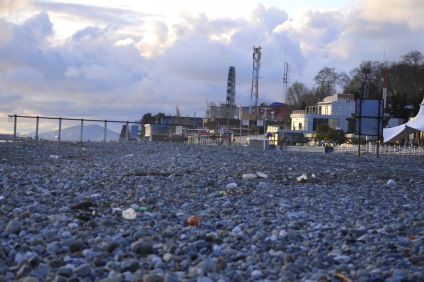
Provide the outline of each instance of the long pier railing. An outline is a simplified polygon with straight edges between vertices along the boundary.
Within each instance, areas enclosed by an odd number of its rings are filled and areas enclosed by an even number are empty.
[[[81,123],[80,138],[80,142],[83,142],[83,130],[84,122],[104,122],[104,142],[106,142],[107,132],[107,123],[119,123],[126,124],[127,126],[126,134],[125,138],[127,141],[129,137],[128,132],[129,124],[141,124],[141,122],[120,121],[114,120],[104,120],[88,119],[80,118],[82,119],[74,118],[53,117],[37,116],[33,116],[19,115],[13,114],[15,115],[8,115],[9,119],[13,119],[14,124],[13,139],[14,142],[17,141],[17,130],[18,118],[27,118],[36,120],[36,131],[35,140],[39,142],[39,123],[40,119],[54,120],[58,120],[58,140],[60,143],[61,139],[62,121],[66,120],[71,121],[80,121]]]

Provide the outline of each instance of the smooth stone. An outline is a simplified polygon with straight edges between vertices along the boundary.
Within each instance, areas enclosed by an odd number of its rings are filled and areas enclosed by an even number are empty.
[[[14,220],[10,220],[6,227],[6,231],[13,234],[18,234],[20,232],[22,225],[19,221]]]

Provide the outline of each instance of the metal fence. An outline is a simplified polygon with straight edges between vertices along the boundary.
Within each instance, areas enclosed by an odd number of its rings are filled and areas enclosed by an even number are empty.
[[[418,146],[410,146],[388,145],[383,145],[378,147],[378,154],[399,155],[410,155],[419,156],[424,155],[424,147]],[[347,153],[358,154],[358,145],[354,145],[342,144],[344,145],[334,146],[334,153]],[[377,146],[372,144],[360,145],[361,153],[368,153],[377,154]]]
[[[62,121],[80,121],[81,126],[80,131],[80,142],[83,142],[83,138],[84,130],[83,132],[84,122],[100,122],[104,123],[104,142],[106,142],[107,134],[107,127],[108,123],[121,123],[127,125],[125,140],[128,140],[129,138],[128,134],[129,124],[141,124],[141,122],[118,121],[114,120],[102,120],[88,119],[80,118],[82,119],[72,118],[54,117],[32,116],[19,115],[13,114],[15,115],[8,115],[10,121],[13,120],[14,126],[13,141],[17,141],[21,140],[17,135],[18,118],[35,119],[36,126],[35,141],[39,141],[39,125],[40,119],[53,120],[57,120],[59,129],[58,130],[58,137],[57,141],[59,142],[61,141]]]

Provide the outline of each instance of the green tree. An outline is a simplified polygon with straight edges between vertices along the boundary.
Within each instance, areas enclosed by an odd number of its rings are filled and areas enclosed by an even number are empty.
[[[153,118],[151,113],[149,112],[147,113],[146,113],[142,116],[142,120],[141,118],[143,124],[149,124],[154,122],[154,118]]]
[[[160,112],[154,116],[149,112],[149,113],[144,114],[141,119],[143,124],[160,123],[162,118],[166,115],[165,114]]]
[[[408,101],[406,92],[402,91],[404,92],[398,93],[393,93],[395,94],[389,96],[388,100],[389,104],[388,109],[388,113],[393,117],[399,118],[403,119],[404,122],[406,122],[410,116],[410,111],[408,108]]]
[[[346,118],[346,119],[348,123],[347,133],[355,133],[355,126],[356,114],[352,113],[351,116],[352,117]]]
[[[346,142],[346,138],[344,130],[340,129],[331,129],[325,134],[325,138],[324,140],[328,142],[334,142],[337,144],[342,144]]]
[[[330,130],[331,129],[328,124],[319,124],[316,129],[314,133],[312,135],[313,140],[317,141],[321,141],[326,139],[326,135]]]
[[[165,117],[165,114],[161,112],[159,112],[159,113],[155,115],[155,122],[157,123],[161,123],[162,118]]]
[[[126,140],[126,137],[129,136],[130,136],[129,128],[127,128],[127,125],[123,125],[121,129],[120,136],[119,135],[119,140]]]

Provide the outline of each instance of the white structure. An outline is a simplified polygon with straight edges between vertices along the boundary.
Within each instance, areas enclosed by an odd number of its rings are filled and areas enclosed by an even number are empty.
[[[331,128],[338,129],[342,129],[346,132],[348,128],[348,123],[347,118],[351,118],[352,114],[355,113],[355,103],[353,94],[334,94],[334,95],[326,97],[323,102],[318,102],[317,106],[312,106],[308,107],[304,110],[295,111],[290,115],[291,119],[291,129],[296,130],[303,131],[307,133],[311,133],[316,130],[318,125],[324,123],[328,124]]]
[[[424,100],[420,105],[420,109],[415,118],[404,124],[395,127],[389,128],[384,128],[383,131],[384,143],[393,142],[400,139],[408,136],[413,133],[420,132],[424,132]]]

